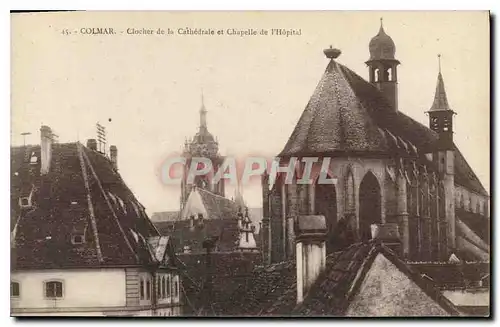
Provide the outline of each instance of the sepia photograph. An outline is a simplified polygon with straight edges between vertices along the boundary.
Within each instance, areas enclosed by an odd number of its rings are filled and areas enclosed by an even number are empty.
[[[315,318],[442,317],[491,318],[490,121],[490,11],[64,11],[60,12],[10,12],[10,316],[15,317],[151,317],[167,319],[182,317]]]

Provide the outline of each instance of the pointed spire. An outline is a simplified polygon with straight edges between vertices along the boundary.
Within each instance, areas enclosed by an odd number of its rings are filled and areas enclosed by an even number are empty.
[[[441,71],[441,56],[439,53],[438,58],[439,70],[438,77],[435,94],[434,100],[432,105],[429,111],[434,111],[451,110],[449,106],[445,89],[444,82]]]
[[[241,190],[241,188],[240,183],[239,182],[235,191],[234,202],[241,208],[247,207],[246,206]]]
[[[200,130],[205,130],[207,129],[207,125],[206,118],[207,111],[204,104],[204,98],[203,89],[201,92],[201,99],[200,118]]]
[[[383,26],[383,17],[380,17],[380,25],[379,34],[384,33],[385,33]]]
[[[438,60],[439,74],[441,74],[441,54],[438,54]]]

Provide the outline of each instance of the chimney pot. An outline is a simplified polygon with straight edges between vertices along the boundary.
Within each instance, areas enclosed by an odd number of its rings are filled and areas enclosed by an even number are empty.
[[[50,169],[50,164],[51,162],[52,152],[53,134],[51,128],[43,124],[40,129],[41,137],[41,168],[40,172],[43,176],[48,173]]]
[[[298,216],[295,221],[296,249],[297,289],[297,304],[303,301],[304,295],[314,283],[321,272],[325,269],[326,263],[326,246],[325,242],[327,233],[326,218],[321,215],[308,215],[304,216]]]
[[[118,169],[117,164],[117,147],[115,145],[111,145],[110,148],[110,159],[112,164],[115,169]]]
[[[94,139],[88,139],[87,142],[87,148],[91,149],[89,150],[97,151],[97,141]]]

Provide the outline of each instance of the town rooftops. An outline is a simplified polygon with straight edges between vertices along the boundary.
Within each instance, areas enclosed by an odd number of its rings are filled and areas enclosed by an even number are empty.
[[[456,315],[460,314],[454,305],[441,294],[437,286],[431,281],[422,277],[420,273],[412,269],[400,259],[393,251],[377,241],[370,242],[354,244],[341,251],[330,254],[327,258],[325,271],[321,274],[306,295],[302,303],[297,304],[296,276],[296,269],[294,261],[279,263],[255,269],[253,275],[249,281],[234,292],[230,302],[226,303],[220,311],[220,315],[253,316],[299,316],[303,317],[312,316],[371,316],[369,312],[364,311],[360,304],[360,297],[362,286],[373,266],[383,264],[376,269],[385,269],[388,265],[394,265],[401,276],[409,281],[400,285],[414,285],[409,292],[420,299],[413,303],[389,303],[393,300],[389,296],[384,303],[374,305],[396,306],[403,309],[396,313],[390,312],[390,316],[415,314],[411,306],[420,305],[421,298],[426,298],[433,307],[428,315]],[[390,289],[392,280],[381,281]]]
[[[143,207],[119,175],[109,158],[78,143],[55,144],[50,145],[51,153],[50,168],[46,174],[40,174],[40,146],[11,147],[11,231],[12,269],[36,269],[119,266],[140,265],[154,262],[160,250],[147,241],[152,237],[159,237],[159,233],[148,218]],[[158,241],[161,248],[165,247],[166,240]]]

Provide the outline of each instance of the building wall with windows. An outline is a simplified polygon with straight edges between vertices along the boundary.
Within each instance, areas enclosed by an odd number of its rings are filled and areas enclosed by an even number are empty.
[[[11,273],[11,307],[14,315],[82,315],[97,316],[106,315],[129,316],[176,316],[182,313],[181,307],[180,282],[178,274],[168,270],[157,272],[156,276],[149,272],[142,271],[138,268],[120,269],[78,269],[19,271]]]

